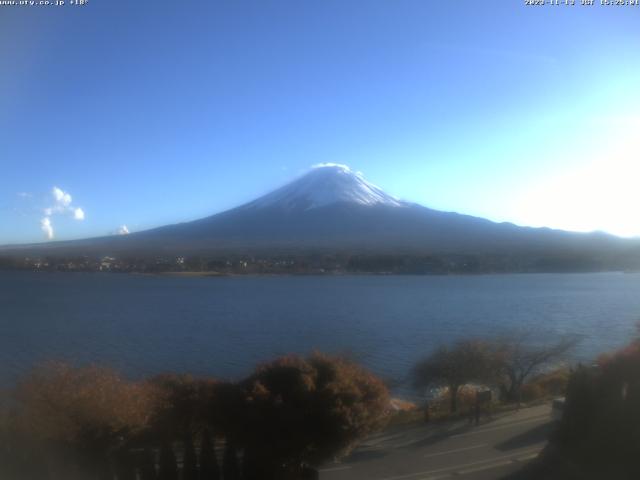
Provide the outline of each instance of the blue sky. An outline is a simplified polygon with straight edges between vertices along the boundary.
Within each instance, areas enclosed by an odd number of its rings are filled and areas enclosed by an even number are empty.
[[[623,235],[640,235],[640,189],[636,188],[640,143],[640,7],[524,6],[524,1],[352,1],[336,0],[171,2],[91,0],[84,7],[0,7],[0,243],[45,241],[47,217],[55,240],[114,233],[125,224],[131,231],[201,217],[241,204],[286,182],[318,162],[346,163],[391,194],[429,206],[520,224],[582,230],[600,229]]]

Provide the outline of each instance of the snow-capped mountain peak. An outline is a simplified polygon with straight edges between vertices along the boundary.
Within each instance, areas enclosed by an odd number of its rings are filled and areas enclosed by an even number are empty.
[[[260,208],[277,207],[289,210],[308,210],[337,203],[347,203],[363,205],[372,205],[403,206],[403,202],[388,194],[378,187],[366,181],[361,173],[354,171],[345,165],[330,163],[314,165],[309,172],[288,184],[246,205],[245,208]]]

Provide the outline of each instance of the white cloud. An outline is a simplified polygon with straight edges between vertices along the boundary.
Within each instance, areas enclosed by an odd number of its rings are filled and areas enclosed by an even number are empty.
[[[66,192],[55,185],[52,189],[51,194],[53,198],[52,204],[43,209],[45,217],[41,219],[41,229],[45,234],[48,239],[52,239],[54,235],[53,230],[53,225],[51,219],[52,215],[61,214],[69,215],[74,219],[80,221],[85,220],[85,213],[83,209],[72,205],[73,199],[70,193]]]
[[[73,214],[74,207],[71,206],[72,201],[72,197],[69,193],[64,191],[58,187],[55,186],[52,188],[53,204],[45,209],[45,214],[49,216],[55,213],[61,213],[72,212]]]
[[[51,223],[50,218],[46,217],[45,217],[41,219],[40,223],[40,227],[41,229],[49,240],[53,239],[54,235],[53,227]]]
[[[330,162],[323,163],[318,163],[311,166],[312,169],[331,168],[337,169],[349,174],[353,174],[359,177],[363,177],[364,176],[362,171],[358,171],[351,169],[348,165]]]
[[[323,163],[319,163],[312,165],[312,169],[324,168],[329,167],[338,168],[344,171],[349,172],[351,171],[351,169],[348,165],[330,162],[325,162]]]
[[[72,198],[70,194],[55,186],[54,185],[52,192],[57,205],[63,207],[67,207],[72,203]]]
[[[130,232],[127,226],[125,225],[121,225],[117,231],[118,236],[119,235],[128,235]]]

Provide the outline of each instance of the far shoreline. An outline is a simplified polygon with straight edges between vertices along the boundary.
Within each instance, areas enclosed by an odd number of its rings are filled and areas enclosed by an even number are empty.
[[[516,275],[569,275],[618,274],[640,274],[640,271],[610,270],[578,271],[520,271],[480,272],[424,273],[380,272],[340,272],[336,271],[328,272],[254,272],[246,273],[203,271],[169,271],[159,272],[125,271],[67,270],[21,269],[6,269],[0,268],[0,272],[6,273],[15,272],[46,273],[57,273],[61,274],[74,273],[106,274],[160,277],[191,278],[205,278],[274,277],[347,277],[382,276],[405,277],[470,277]]]

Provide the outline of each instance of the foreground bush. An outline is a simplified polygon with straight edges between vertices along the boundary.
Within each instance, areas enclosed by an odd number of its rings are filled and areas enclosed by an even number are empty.
[[[563,417],[542,458],[513,478],[534,479],[540,478],[553,479],[640,479],[640,383],[640,343],[635,342],[629,347],[611,355],[601,358],[597,366],[577,368],[571,375],[567,387],[566,401]]]
[[[37,368],[22,381],[16,391],[14,403],[0,425],[0,479],[5,480],[95,480],[134,479],[137,473],[143,479],[211,478],[240,479],[300,479],[312,471],[308,468],[347,452],[364,435],[381,425],[389,404],[387,389],[380,380],[353,363],[342,359],[316,354],[306,358],[295,356],[284,357],[258,367],[252,376],[238,383],[227,383],[181,375],[163,375],[137,383],[126,381],[111,370],[96,367],[76,368],[61,364],[49,364]],[[224,439],[224,455],[218,460],[215,453],[216,436]]]
[[[154,399],[154,409],[150,424],[151,439],[170,441],[182,440],[186,437],[195,435],[203,431],[213,421],[211,412],[215,397],[218,384],[215,380],[207,378],[198,378],[185,374],[164,374],[156,376],[145,382],[145,387],[152,395]]]
[[[559,441],[569,455],[588,465],[590,469],[597,469],[604,466],[607,472],[619,471],[620,478],[640,478],[640,465],[637,460],[640,455],[640,344],[635,343],[627,348],[601,361],[598,368],[584,368],[576,372],[569,383],[566,410],[558,436]]]
[[[347,452],[356,441],[380,425],[389,405],[388,391],[381,381],[355,364],[342,359],[316,354],[308,358],[293,356],[284,357],[259,367],[253,375],[240,385],[245,393],[245,429],[242,438],[245,453],[253,466],[250,478],[262,479],[277,478],[297,478],[308,464],[314,466]]]
[[[71,471],[78,471],[77,475],[107,476],[112,469],[111,464],[117,450],[125,447],[128,441],[148,426],[155,404],[153,393],[143,385],[127,382],[110,370],[96,367],[72,368],[64,364],[50,363],[37,368],[20,383],[16,391],[15,408],[10,421],[10,427],[25,449],[39,452],[38,461],[44,462],[48,471],[65,472],[58,475],[71,477]]]

